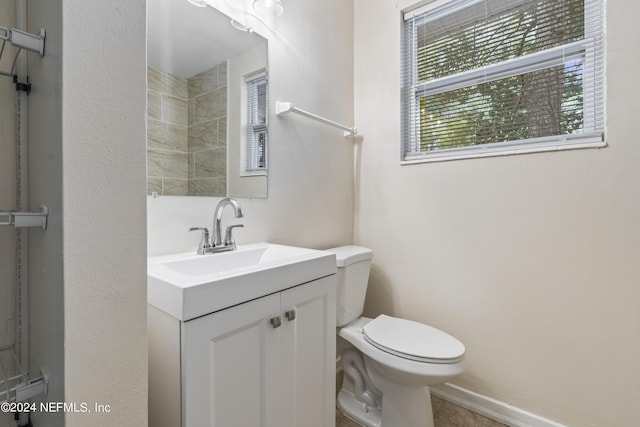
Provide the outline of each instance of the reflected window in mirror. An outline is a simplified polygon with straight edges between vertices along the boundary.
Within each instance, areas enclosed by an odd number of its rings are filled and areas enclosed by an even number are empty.
[[[245,77],[246,97],[246,135],[243,142],[244,144],[243,174],[248,175],[266,174],[267,166],[268,129],[267,125],[268,111],[268,86],[266,72],[261,72],[258,74]]]

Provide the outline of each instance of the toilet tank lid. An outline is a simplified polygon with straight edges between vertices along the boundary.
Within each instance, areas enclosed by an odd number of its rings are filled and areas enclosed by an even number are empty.
[[[364,261],[371,260],[373,256],[373,251],[368,248],[357,246],[343,246],[332,248],[327,250],[334,253],[336,255],[337,267],[343,267],[359,262]]]

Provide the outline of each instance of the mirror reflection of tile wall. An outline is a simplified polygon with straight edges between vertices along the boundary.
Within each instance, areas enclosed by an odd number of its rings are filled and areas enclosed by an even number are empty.
[[[221,196],[226,194],[226,175],[227,171],[226,158],[226,128],[227,114],[226,61],[188,79],[178,77],[151,67],[148,68],[147,153],[148,194],[155,192],[159,195]]]

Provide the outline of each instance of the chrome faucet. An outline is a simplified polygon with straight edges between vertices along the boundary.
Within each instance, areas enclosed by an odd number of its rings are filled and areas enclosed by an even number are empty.
[[[190,231],[202,231],[201,239],[198,245],[197,254],[200,255],[210,253],[211,246],[209,238],[209,230],[205,227],[192,227],[187,230]]]
[[[231,225],[226,228],[224,239],[221,236],[221,222],[224,209],[227,205],[231,205],[234,209],[235,217],[239,218],[243,217],[243,212],[241,206],[235,199],[229,198],[224,198],[217,204],[214,214],[214,221],[211,239],[209,239],[209,230],[205,227],[191,227],[188,231],[202,231],[202,236],[197,250],[197,254],[204,254],[236,250],[236,246],[232,232],[234,228],[245,227],[241,224]]]
[[[214,212],[214,220],[212,234],[212,240],[211,244],[213,247],[228,246],[232,246],[231,250],[235,250],[235,242],[232,236],[232,229],[236,227],[243,227],[243,225],[234,225],[227,227],[224,242],[222,241],[221,234],[221,222],[224,209],[228,204],[233,207],[236,218],[243,218],[243,212],[241,206],[235,199],[229,198],[223,198],[218,204]]]

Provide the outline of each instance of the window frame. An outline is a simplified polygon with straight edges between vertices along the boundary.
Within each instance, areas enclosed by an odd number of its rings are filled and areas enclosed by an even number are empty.
[[[585,36],[581,40],[475,69],[416,84],[418,74],[417,41],[418,26],[485,1],[481,0],[438,0],[403,12],[402,28],[402,112],[401,165],[409,164],[554,151],[590,148],[600,148],[608,146],[605,140],[604,77],[603,72],[594,77],[596,66],[595,51],[604,62],[604,51],[602,44],[604,25],[602,14],[603,0],[585,0],[585,17],[592,16],[594,8],[598,8],[598,23],[585,18]],[[583,127],[585,131],[577,134],[570,134],[440,149],[429,151],[420,151],[420,124],[418,110],[421,98],[529,72],[542,70],[580,58],[584,62],[583,98],[592,108],[584,108]],[[595,126],[593,108],[601,108],[599,126]],[[601,97],[602,101],[590,102],[597,96]],[[408,24],[412,18],[418,23]],[[586,131],[598,127],[593,131]]]
[[[269,103],[268,78],[266,70],[260,70],[244,77],[244,89],[243,100],[245,107],[243,110],[245,132],[242,141],[240,176],[265,176],[268,172],[268,115]],[[264,123],[254,122],[255,117],[258,115],[258,106],[256,102],[252,102],[252,99],[258,99],[254,92],[259,85],[264,83],[265,87],[265,102],[264,109],[265,119]],[[250,151],[257,153],[259,149],[251,147],[260,143],[260,135],[264,135],[264,168],[250,163],[252,160],[257,161],[256,156],[248,156]]]

